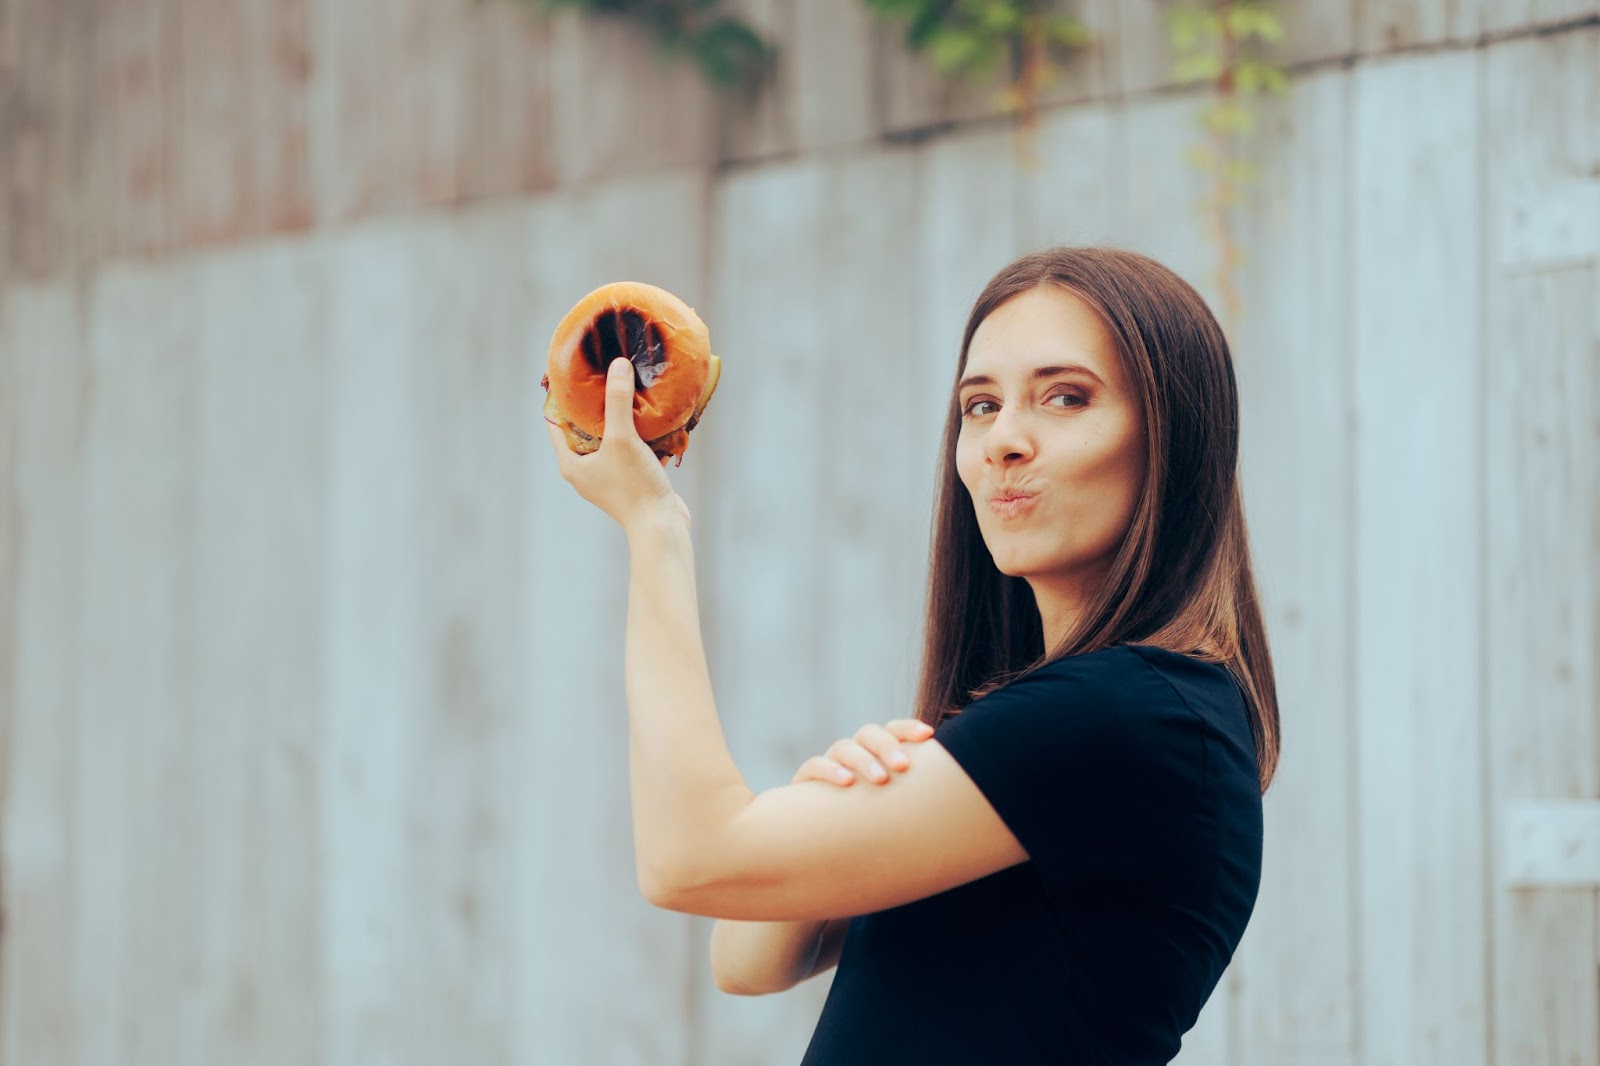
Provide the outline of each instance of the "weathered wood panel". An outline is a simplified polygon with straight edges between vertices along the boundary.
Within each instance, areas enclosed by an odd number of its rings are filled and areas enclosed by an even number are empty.
[[[832,375],[827,347],[842,341],[829,327],[816,283],[823,264],[805,250],[813,248],[824,202],[821,168],[778,166],[729,181],[714,199],[713,339],[726,364],[708,419],[696,432],[708,470],[695,527],[716,560],[702,592],[713,681],[728,743],[749,787],[758,792],[788,782],[799,764],[834,740],[836,715],[827,702],[834,694],[816,672],[824,633],[816,624],[826,564],[821,557],[823,470],[820,445],[833,424],[826,406],[851,384]],[[782,997],[736,998],[720,995],[697,958],[698,1061],[741,1063],[799,1060],[820,1010],[828,982],[811,982]],[[697,922],[697,948],[709,938],[710,922]]]
[[[129,976],[131,987],[145,991],[152,1025],[177,1008],[183,1048],[151,1059],[168,1063],[188,1058],[244,1064],[316,1060],[323,1052],[319,1025],[323,1000],[320,764],[324,721],[322,687],[328,359],[321,343],[326,281],[314,249],[277,244],[247,255],[194,260],[149,314],[193,319],[194,467],[186,493],[195,546],[185,562],[193,604],[186,677],[173,705],[156,711],[174,731],[170,756],[158,761],[176,852],[183,857],[161,907],[173,915],[162,946],[178,971],[170,988]]]
[[[1593,0],[1485,0],[1481,10],[1482,28],[1486,34],[1495,34],[1535,27],[1546,27],[1600,15],[1600,2]]]
[[[1482,660],[1486,652],[1478,588],[1482,566],[1482,343],[1473,309],[1481,306],[1477,58],[1468,52],[1368,64],[1357,71],[1353,147],[1353,386],[1356,454],[1355,721],[1358,764],[1360,996],[1365,1054],[1370,1066],[1432,1062],[1472,1066],[1489,1061],[1488,938],[1484,926],[1485,832],[1481,798],[1484,781]]]
[[[621,531],[559,479],[538,405],[544,397],[537,387],[551,334],[562,315],[593,287],[615,280],[644,280],[666,288],[705,310],[704,244],[711,229],[704,178],[690,171],[592,185],[578,195],[543,200],[532,209],[521,294],[528,325],[527,356],[536,366],[528,407],[533,482],[524,492],[525,605],[531,616],[523,686],[528,698],[521,812],[533,824],[519,851],[517,950],[529,974],[514,1008],[521,1016],[523,1061],[697,1064],[691,1025],[691,943],[701,935],[695,919],[650,907],[638,893],[633,858],[623,675],[616,656],[624,631],[628,553]],[[728,374],[673,483],[682,482],[694,519],[703,617],[714,630],[706,529],[712,520],[692,472],[718,452],[702,435],[734,406],[720,390],[736,380],[741,346],[716,339],[713,345],[728,351]],[[738,713],[719,688],[725,724]]]
[[[61,946],[69,961],[77,1020],[77,1061],[89,1063],[172,1063],[198,1056],[196,1007],[181,1009],[174,996],[197,979],[185,956],[191,901],[205,889],[205,873],[192,852],[197,825],[206,816],[193,787],[202,757],[184,731],[193,724],[197,618],[195,497],[197,392],[194,316],[158,313],[178,304],[191,276],[172,270],[151,274],[118,271],[100,277],[93,291],[89,353],[93,388],[86,402],[85,492],[79,681],[72,733],[74,749],[69,896],[74,919]]]
[[[93,81],[97,116],[91,156],[99,190],[85,209],[99,215],[98,255],[113,259],[163,251],[171,247],[173,201],[177,195],[175,138],[181,133],[177,0],[122,0],[97,5]]]
[[[653,37],[634,22],[617,18],[585,18],[569,9],[551,17],[548,60],[554,107],[550,149],[554,154],[559,182],[563,185],[670,170],[715,160],[717,145],[715,93],[694,63],[663,58]]]
[[[267,4],[252,0],[177,0],[171,40],[176,47],[179,84],[177,107],[167,118],[182,124],[169,142],[177,149],[170,170],[171,240],[176,246],[189,247],[310,226],[313,218],[306,87],[311,75],[312,52],[306,0],[282,0]]]
[[[1492,5],[1481,0],[1356,0],[1356,45],[1364,53],[1385,52],[1422,45],[1467,41],[1476,36],[1482,28],[1482,10]]]
[[[1020,176],[1022,188],[1018,213],[1018,230],[1024,240],[1038,247],[1062,244],[1125,242],[1129,236],[1127,125],[1120,110],[1090,105],[1055,110],[1040,121],[1037,168]]]
[[[1354,507],[1349,413],[1351,409],[1348,164],[1351,76],[1336,70],[1299,81],[1292,96],[1263,108],[1260,132],[1251,144],[1262,178],[1235,220],[1235,235],[1246,252],[1238,270],[1243,309],[1231,339],[1240,396],[1242,484],[1258,590],[1272,649],[1285,740],[1278,775],[1264,800],[1265,830],[1262,882],[1256,911],[1236,959],[1240,1027],[1230,1065],[1359,1062],[1359,1017],[1351,994],[1357,981],[1355,772],[1351,719],[1354,712],[1349,591],[1356,579],[1351,517]]]
[[[95,255],[95,213],[93,209],[96,172],[90,167],[90,147],[98,125],[95,116],[101,100],[93,93],[95,18],[91,0],[59,0],[53,3],[10,4],[0,11],[0,284],[8,277],[42,278],[84,263]]]
[[[1595,460],[1600,451],[1600,243],[1600,29],[1516,42],[1490,51],[1485,67],[1486,205],[1486,343],[1490,352],[1481,417],[1488,435],[1485,453],[1487,646],[1496,651],[1484,665],[1488,705],[1489,889],[1494,953],[1495,1054],[1500,1062],[1600,1064],[1600,893],[1591,886],[1522,886],[1512,882],[1511,835],[1517,804],[1600,798],[1600,678],[1595,667],[1600,638],[1600,560],[1600,473]]]
[[[75,835],[73,804],[81,745],[76,727],[83,671],[82,636],[84,620],[81,560],[87,525],[83,517],[85,406],[90,397],[83,304],[78,293],[64,286],[17,287],[7,292],[0,313],[0,433],[9,459],[1,468],[4,522],[0,558],[5,574],[0,592],[0,624],[7,625],[0,657],[0,760],[0,858],[5,924],[0,963],[0,1060],[18,1064],[74,1061],[85,1020],[77,1003],[76,974],[70,947],[78,917],[74,901]]]
[[[532,14],[526,4],[508,0],[480,0],[473,9],[471,31],[475,56],[472,73],[473,113],[466,140],[467,158],[463,181],[465,194],[474,199],[495,198],[551,189],[557,182],[556,157],[549,147],[553,122],[549,22]]]

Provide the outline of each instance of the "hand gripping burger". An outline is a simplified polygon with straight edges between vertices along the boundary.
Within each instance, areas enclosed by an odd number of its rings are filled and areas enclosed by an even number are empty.
[[[602,286],[584,297],[557,325],[548,354],[547,372],[540,384],[549,393],[542,409],[546,419],[561,428],[572,451],[587,454],[599,448],[604,430],[605,383],[608,366],[621,355],[633,363],[635,381],[633,412],[638,433],[660,459],[671,455],[681,465],[689,434],[698,423],[718,383],[721,360],[710,352],[708,329],[692,308],[671,293],[652,285],[636,282],[617,282]]]

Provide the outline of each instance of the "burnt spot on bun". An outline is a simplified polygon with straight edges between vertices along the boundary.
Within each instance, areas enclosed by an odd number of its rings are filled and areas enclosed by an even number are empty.
[[[625,308],[618,310],[607,310],[596,316],[585,332],[581,344],[585,359],[592,370],[602,375],[616,358],[627,357],[634,366],[636,388],[649,389],[665,370],[667,365],[667,347],[659,326],[637,310]]]

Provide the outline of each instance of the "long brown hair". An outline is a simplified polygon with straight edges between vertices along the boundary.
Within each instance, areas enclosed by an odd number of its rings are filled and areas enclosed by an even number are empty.
[[[1174,272],[1147,256],[1116,248],[1060,246],[1025,255],[997,273],[978,298],[969,317],[950,394],[937,489],[917,717],[934,726],[970,701],[1054,660],[1125,643],[1152,645],[1227,666],[1239,685],[1249,710],[1263,794],[1274,776],[1279,752],[1279,719],[1273,667],[1255,588],[1238,479],[1238,399],[1231,355],[1223,332],[1199,293]],[[1084,300],[1105,322],[1143,411],[1148,458],[1144,484],[1128,531],[1101,586],[1059,648],[1045,649],[1040,615],[1029,583],[998,571],[982,538],[969,494],[958,477],[954,455],[960,427],[957,384],[965,369],[972,337],[985,317],[1012,298],[1043,286],[1056,286]]]

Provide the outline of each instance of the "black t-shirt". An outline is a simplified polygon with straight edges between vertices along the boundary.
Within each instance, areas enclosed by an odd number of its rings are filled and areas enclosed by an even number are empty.
[[[1262,814],[1257,765],[1243,695],[1228,668],[1148,645],[1120,645],[1056,661],[976,701],[939,725],[934,735],[979,787],[1028,853],[1030,860],[931,897],[851,919],[834,980],[801,1066],[1027,1064],[1143,1066],[1170,1062],[1231,958],[1254,908],[1260,877]]]

